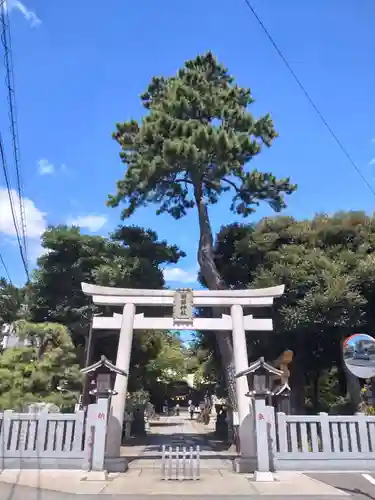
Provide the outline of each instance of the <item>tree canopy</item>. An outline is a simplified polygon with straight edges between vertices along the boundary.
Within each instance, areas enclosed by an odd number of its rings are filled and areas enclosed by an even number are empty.
[[[49,401],[61,402],[68,394],[78,396],[72,388],[76,382],[67,375],[63,378],[63,367],[76,364],[67,356],[73,353],[82,365],[83,358],[82,337],[87,334],[92,313],[99,310],[92,305],[92,299],[82,294],[81,281],[110,286],[141,288],[161,288],[165,286],[163,268],[166,264],[177,263],[185,254],[176,246],[160,240],[154,231],[134,226],[120,226],[106,238],[83,234],[78,227],[57,226],[49,228],[42,237],[44,252],[39,261],[31,281],[24,289],[18,289],[4,280],[0,281],[0,322],[11,324],[19,337],[26,337],[32,339],[50,338],[47,353],[41,358],[36,355],[36,346],[7,348],[0,361],[5,371],[14,362],[18,382],[11,391],[12,373],[3,379],[4,405],[19,406],[19,401],[36,402],[50,394]],[[133,340],[129,386],[131,390],[150,389],[158,377],[166,373],[166,366],[175,371],[183,371],[184,361],[179,338],[168,332],[136,331]],[[94,360],[105,354],[116,363],[117,337],[110,332],[101,331],[101,339],[95,341]],[[59,377],[66,379],[67,393],[56,393],[55,387]],[[45,391],[36,386],[36,379],[41,379],[45,385]],[[112,315],[113,308],[103,308],[101,313]],[[61,365],[58,371],[54,365],[53,354]],[[15,322],[19,317],[28,318],[28,322]],[[22,383],[24,374],[32,372]],[[61,353],[61,344],[65,349]]]
[[[357,211],[329,216],[324,214],[318,215],[311,220],[298,221],[290,217],[265,218],[257,223],[246,225],[233,224],[222,228],[217,236],[215,247],[215,262],[221,274],[231,288],[256,288],[282,284],[286,286],[285,293],[277,303],[273,313],[275,332],[271,335],[261,334],[252,336],[250,352],[255,356],[267,354],[270,359],[275,359],[285,348],[291,348],[295,354],[292,373],[293,393],[299,410],[304,406],[306,390],[311,381],[319,382],[334,367],[342,387],[341,394],[345,394],[345,387],[349,392],[353,403],[358,404],[358,384],[345,370],[342,362],[341,343],[344,338],[355,331],[373,331],[375,326],[372,307],[375,290],[375,260],[374,256],[375,242],[375,217]],[[319,394],[315,392],[315,408]],[[270,311],[258,312],[269,315]]]
[[[117,183],[117,194],[109,199],[109,204],[115,206],[122,201],[127,204],[122,216],[129,217],[139,207],[151,202],[159,204],[158,213],[166,212],[176,218],[184,216],[189,208],[199,205],[201,199],[210,204],[217,203],[222,193],[233,190],[231,210],[245,216],[253,212],[256,205],[263,200],[269,202],[277,211],[285,207],[283,195],[292,193],[296,187],[287,179],[278,180],[270,173],[262,173],[256,170],[248,171],[245,167],[250,160],[260,152],[262,144],[269,147],[277,136],[270,114],[256,120],[246,109],[254,102],[250,89],[239,87],[223,65],[222,66],[210,52],[185,63],[175,77],[154,77],[145,93],[141,97],[143,105],[149,112],[140,124],[133,120],[119,124],[114,136],[122,148],[121,157],[126,166],[124,179]]]
[[[62,323],[78,334],[82,332],[89,321],[92,310],[91,300],[81,292],[81,281],[110,286],[145,288],[162,288],[164,284],[162,265],[178,262],[185,254],[174,245],[170,246],[164,241],[159,241],[155,232],[134,226],[130,227],[121,226],[108,238],[83,234],[78,227],[57,226],[47,230],[42,237],[42,245],[46,252],[38,259],[38,267],[28,291],[32,295],[31,316],[32,321],[54,321]]]
[[[15,330],[19,338],[28,340],[28,345],[24,347],[13,347],[5,350],[0,356],[0,410],[9,409],[20,410],[29,404],[37,402],[47,402],[56,404],[60,409],[72,411],[80,393],[82,379],[74,345],[67,328],[56,323],[49,323],[35,324],[21,320],[15,323]],[[68,389],[66,392],[59,392],[58,387],[63,379]]]
[[[0,332],[3,325],[11,323],[17,319],[21,313],[21,308],[23,301],[23,294],[22,290],[10,283],[4,278],[0,278]]]

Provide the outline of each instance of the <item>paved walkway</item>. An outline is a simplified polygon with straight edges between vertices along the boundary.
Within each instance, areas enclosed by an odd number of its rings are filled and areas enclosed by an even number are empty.
[[[224,470],[232,470],[232,459],[225,453],[218,452],[213,449],[207,437],[209,430],[206,426],[201,425],[189,419],[187,413],[182,413],[181,416],[160,417],[160,421],[155,421],[151,426],[151,430],[144,442],[139,444],[123,446],[121,455],[129,459],[129,469],[156,469],[160,471],[162,446],[185,449],[200,447],[201,465],[201,469],[217,471]]]

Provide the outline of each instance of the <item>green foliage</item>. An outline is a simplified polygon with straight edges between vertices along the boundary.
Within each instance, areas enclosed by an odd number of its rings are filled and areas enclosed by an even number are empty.
[[[187,367],[186,362],[188,359],[186,356],[186,352],[178,335],[164,331],[160,336],[160,340],[159,349],[156,356],[148,362],[146,369],[148,378],[152,380],[157,380],[163,383],[168,383],[172,381],[184,379],[187,373]]]
[[[277,211],[286,206],[282,195],[291,193],[297,188],[286,179],[277,180],[271,173],[262,173],[256,170],[247,171],[245,165],[260,152],[263,145],[269,147],[277,135],[269,114],[256,120],[247,110],[254,101],[250,89],[239,87],[223,65],[217,62],[213,54],[209,52],[185,63],[175,76],[167,78],[154,76],[147,90],[141,97],[143,106],[148,112],[140,124],[133,120],[118,125],[114,137],[121,147],[121,158],[127,168],[123,179],[117,183],[117,194],[109,198],[109,206],[116,206],[121,202],[126,202],[123,217],[130,217],[138,207],[144,206],[151,202],[159,205],[158,213],[166,212],[178,219],[185,215],[188,209],[200,204],[201,199],[210,204],[217,203],[222,193],[233,191],[231,210],[244,216],[252,213],[261,200],[267,201]]]
[[[23,294],[21,290],[13,285],[3,278],[0,278],[0,328],[5,324],[10,324],[14,322],[22,313],[22,306]]]
[[[82,379],[74,348],[69,332],[64,326],[54,323],[34,324],[21,320],[15,323],[16,332],[21,340],[29,339],[29,347],[17,347],[6,349],[0,356],[0,410],[8,409],[21,410],[25,405],[35,402],[48,402],[56,404],[63,410],[72,410],[80,392]],[[67,392],[58,392],[57,387],[63,378],[66,383]]]
[[[93,308],[91,299],[83,295],[81,288],[81,281],[110,286],[145,288],[163,288],[164,282],[161,264],[175,263],[185,254],[175,246],[170,246],[164,241],[158,241],[156,233],[136,227],[120,227],[108,238],[82,234],[77,227],[57,226],[46,231],[42,238],[42,245],[46,252],[38,259],[38,268],[34,275],[29,291],[32,297],[31,314],[33,321],[48,321],[59,322],[66,325],[75,333],[81,333],[87,326]]]
[[[292,375],[298,375],[294,381],[294,394],[306,389],[307,402],[315,408],[338,405],[347,406],[348,401],[344,401],[347,374],[343,373],[341,346],[342,339],[354,331],[374,332],[375,328],[374,315],[372,304],[375,297],[375,261],[374,257],[375,243],[375,217],[358,212],[341,212],[330,217],[321,213],[311,220],[298,221],[290,217],[265,218],[253,225],[230,225],[221,229],[217,237],[214,256],[217,268],[227,285],[234,288],[254,288],[285,284],[286,290],[282,298],[278,300],[274,310],[275,333],[271,336],[252,335],[250,352],[255,356],[266,354],[269,360],[275,359],[285,348],[294,350],[295,357],[292,367]],[[335,390],[323,390],[327,373],[335,374]],[[319,380],[318,400],[312,396],[315,390],[312,386],[314,380]]]
[[[127,403],[126,405],[127,411],[133,410],[138,407],[142,406],[149,402],[150,398],[150,396],[148,392],[142,389],[128,394],[127,397]]]
[[[64,409],[71,408],[77,398],[81,379],[78,360],[82,363],[81,335],[87,331],[91,313],[95,311],[91,298],[85,297],[80,289],[83,281],[109,286],[141,288],[163,288],[164,282],[162,268],[165,264],[176,263],[185,255],[178,247],[159,240],[155,232],[132,226],[120,226],[107,238],[82,234],[77,227],[57,226],[48,229],[41,238],[45,252],[40,258],[31,283],[23,290],[17,289],[4,280],[0,281],[0,322],[13,323],[17,318],[30,316],[34,322],[18,321],[14,324],[18,338],[30,341],[28,347],[6,349],[0,360],[0,371],[3,375],[0,387],[0,407],[20,409],[29,403],[41,401],[55,403]],[[136,331],[133,340],[129,386],[131,394],[143,394],[144,389],[153,389],[159,379],[165,382],[183,377],[196,366],[196,361],[184,347],[177,335],[168,332],[150,331]],[[102,331],[103,340],[97,343],[94,359],[104,354],[116,362],[117,342],[115,336],[108,336]],[[62,379],[66,382],[67,391],[62,393],[55,390]],[[104,308],[104,315],[112,314],[111,308]],[[158,314],[154,309],[151,314]]]

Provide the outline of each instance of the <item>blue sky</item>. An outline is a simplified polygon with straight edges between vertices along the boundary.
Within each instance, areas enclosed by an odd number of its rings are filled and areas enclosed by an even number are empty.
[[[143,116],[139,96],[153,75],[172,75],[187,60],[210,49],[227,66],[240,85],[251,87],[256,102],[252,111],[257,115],[270,111],[280,136],[271,149],[264,152],[253,163],[254,167],[292,178],[299,186],[298,191],[289,198],[286,213],[299,217],[311,217],[315,212],[355,209],[373,211],[374,198],[321,123],[242,0],[169,0],[128,2],[124,0],[23,0],[9,0],[17,98],[22,171],[31,261],[40,253],[39,236],[47,224],[77,222],[88,232],[105,235],[119,223],[120,210],[106,208],[105,201],[124,171],[118,156],[120,150],[111,137],[115,122]],[[375,15],[374,1],[330,0],[299,1],[253,0],[253,5],[297,74],[370,183],[375,187],[375,101],[373,94],[375,83],[373,20]],[[168,269],[169,286],[195,286],[197,227],[196,215],[193,210],[184,222],[177,222],[167,216],[156,216],[152,206],[137,213],[129,222],[154,229],[160,237],[181,246],[189,255],[176,268]],[[0,249],[14,283],[22,284],[24,276],[16,247],[4,190],[4,181],[0,176]],[[210,212],[214,229],[234,220],[225,200]],[[6,143],[10,170],[12,166],[7,112],[0,115],[0,128]],[[5,110],[6,90],[0,66],[0,108]],[[272,214],[269,208],[263,205],[255,217]]]

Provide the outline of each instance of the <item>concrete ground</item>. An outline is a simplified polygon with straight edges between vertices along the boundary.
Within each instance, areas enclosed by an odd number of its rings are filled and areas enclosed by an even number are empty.
[[[329,496],[337,499],[358,494],[342,490],[340,484],[334,486],[330,478],[291,472],[282,472],[275,474],[275,481],[271,483],[255,483],[250,476],[232,473],[231,453],[227,446],[219,443],[213,444],[209,437],[209,428],[189,420],[185,413],[178,417],[163,417],[153,425],[151,434],[143,442],[133,440],[123,447],[121,454],[129,459],[129,470],[123,474],[88,473],[83,471],[49,470],[8,470],[0,472],[0,500],[68,500],[74,497],[95,498],[133,499],[138,500],[151,496],[155,499],[168,498],[181,500],[193,497],[200,498],[242,498],[246,496],[278,497],[282,500],[292,496],[296,499],[307,497],[311,500]],[[163,444],[167,446],[201,446],[201,479],[197,481],[163,481],[161,477],[160,449]]]
[[[375,471],[354,472],[346,471],[341,473],[335,472],[323,472],[305,473],[310,477],[338,489],[356,498],[356,500],[375,499]]]
[[[206,475],[199,481],[194,482],[162,481],[157,477],[150,475],[122,474],[110,476],[104,480],[93,479],[86,473],[81,472],[57,471],[14,471],[13,474],[5,473],[0,473],[0,500],[31,500],[35,499],[58,500],[82,497],[106,498],[110,497],[123,500],[140,499],[148,497],[177,499],[205,498],[209,499],[260,496],[298,499],[303,498],[315,499],[329,497],[337,500],[350,497],[351,493],[343,491],[317,479],[298,473],[279,473],[275,475],[276,479],[273,483],[255,483],[245,475],[238,475],[231,473],[220,475]]]
[[[149,500],[151,496],[127,495],[115,495],[111,496],[98,494],[93,495],[77,494],[69,494],[38,490],[25,487],[18,487],[14,490],[6,485],[0,484],[0,496],[1,500],[102,500],[110,498],[113,500]],[[229,496],[217,495],[208,497],[204,495],[195,496],[193,500],[210,500],[214,498],[217,500],[228,500]],[[262,496],[262,500],[290,500],[290,495],[285,496]],[[322,496],[294,496],[292,500],[304,500],[308,497],[308,500],[322,500]],[[191,496],[181,495],[169,496],[167,500],[191,500]],[[245,500],[245,498],[249,498],[248,495],[231,495],[229,498],[232,500]],[[165,500],[165,496],[156,494],[152,496],[152,500]],[[343,497],[330,497],[330,500],[339,500]]]

